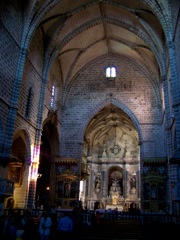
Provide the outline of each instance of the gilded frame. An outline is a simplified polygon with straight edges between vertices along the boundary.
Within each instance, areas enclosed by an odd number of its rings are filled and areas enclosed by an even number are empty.
[[[19,162],[11,162],[13,163],[9,163],[8,170],[8,179],[12,180],[14,183],[14,187],[20,187],[22,183],[23,168],[23,164]]]

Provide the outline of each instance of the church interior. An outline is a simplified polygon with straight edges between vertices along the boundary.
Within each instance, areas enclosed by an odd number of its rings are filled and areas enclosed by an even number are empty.
[[[46,209],[53,206],[58,209],[73,209],[76,205],[89,209],[117,209],[122,212],[136,211],[143,213],[152,213],[180,214],[180,63],[180,0],[69,0],[33,0],[29,1],[13,0],[2,0],[0,4],[0,117],[0,212],[4,209]]]

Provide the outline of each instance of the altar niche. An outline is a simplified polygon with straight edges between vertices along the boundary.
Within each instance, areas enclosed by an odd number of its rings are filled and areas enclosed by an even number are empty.
[[[78,163],[77,164],[77,159],[71,158],[58,158],[57,156],[56,161],[56,195],[55,197],[57,206],[62,208],[63,209],[67,208],[71,209],[75,207],[78,203],[78,192],[79,190],[78,177],[76,173],[75,169]]]
[[[70,208],[75,206],[77,202],[76,198],[77,192],[77,182],[67,178],[68,179],[59,180],[57,186],[58,184],[57,195],[58,205],[62,207],[66,206],[66,207]]]
[[[108,195],[112,198],[113,195],[115,195],[119,197],[122,197],[123,195],[123,173],[121,171],[117,170],[113,171],[109,173],[108,182]]]
[[[122,211],[123,209],[124,204],[123,191],[123,174],[120,168],[114,168],[109,171],[108,182],[108,194],[106,202],[106,208],[112,208],[116,207],[118,210]]]
[[[71,180],[72,179],[67,179],[59,181],[58,182],[58,197],[61,198],[75,198],[76,194],[77,183],[76,182]]]

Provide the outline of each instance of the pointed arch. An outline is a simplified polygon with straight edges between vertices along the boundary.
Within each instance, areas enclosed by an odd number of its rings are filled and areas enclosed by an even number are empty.
[[[112,104],[113,104],[123,110],[131,119],[134,124],[135,127],[138,133],[139,137],[139,143],[142,142],[142,134],[139,122],[138,120],[132,111],[126,106],[122,103],[115,99],[111,98],[108,98],[103,101],[104,102],[99,103],[92,109],[91,110],[86,116],[84,121],[80,128],[79,134],[78,137],[79,141],[81,139],[83,143],[83,141],[84,133],[87,126],[89,122],[95,114],[99,111],[104,107],[107,105]]]

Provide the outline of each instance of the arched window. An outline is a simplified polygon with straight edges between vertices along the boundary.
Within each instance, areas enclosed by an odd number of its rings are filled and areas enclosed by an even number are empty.
[[[29,119],[30,117],[31,108],[32,102],[33,92],[32,87],[30,87],[28,93],[27,103],[26,106],[25,117]]]
[[[106,77],[109,78],[115,78],[116,76],[116,68],[114,67],[107,67],[106,70]]]
[[[51,91],[51,100],[50,105],[51,109],[54,109],[55,99],[55,87],[53,84]]]
[[[50,104],[50,108],[52,111],[56,111],[58,108],[58,103],[60,100],[60,90],[58,85],[56,81],[54,80],[52,85],[51,86],[51,91],[50,95],[51,93]]]

